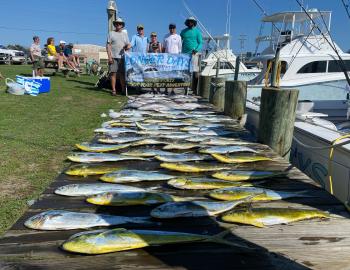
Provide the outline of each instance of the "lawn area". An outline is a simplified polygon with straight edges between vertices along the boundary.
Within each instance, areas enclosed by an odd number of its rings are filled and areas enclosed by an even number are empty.
[[[111,97],[109,93],[94,88],[97,77],[83,76],[79,78],[73,77],[67,79],[59,75],[51,77],[51,92],[34,97],[28,96],[15,96],[5,93],[5,85],[3,81],[0,82],[0,173],[0,235],[14,223],[26,210],[28,201],[37,198],[62,170],[66,166],[65,159],[68,153],[74,149],[74,144],[79,142],[88,141],[93,137],[93,130],[98,127],[103,120],[100,115],[112,108],[116,110],[120,109],[126,101],[126,97]],[[10,77],[14,79],[16,74],[31,74],[31,66],[10,66],[0,65],[0,72],[5,77]]]

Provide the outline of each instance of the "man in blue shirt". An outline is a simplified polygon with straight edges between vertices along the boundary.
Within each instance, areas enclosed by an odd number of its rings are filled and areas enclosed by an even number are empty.
[[[137,26],[137,31],[138,33],[132,37],[131,44],[132,48],[132,52],[143,53],[147,53],[147,49],[149,41],[147,37],[145,37],[144,32],[144,26],[140,24],[140,25]]]

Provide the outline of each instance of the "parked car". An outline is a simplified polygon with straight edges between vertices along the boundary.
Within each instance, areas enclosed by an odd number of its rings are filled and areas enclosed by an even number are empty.
[[[0,45],[0,63],[13,64],[24,64],[26,61],[25,53],[22,51],[7,49],[4,46]]]

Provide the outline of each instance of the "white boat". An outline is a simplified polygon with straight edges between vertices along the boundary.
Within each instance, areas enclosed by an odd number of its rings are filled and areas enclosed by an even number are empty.
[[[287,64],[280,82],[281,87],[300,89],[300,99],[298,104],[293,141],[290,158],[292,163],[340,200],[349,206],[350,196],[350,103],[344,74],[337,69],[334,62],[338,59],[334,52],[330,49],[321,35],[299,36],[300,32],[288,31],[288,42],[284,45],[285,37],[279,37],[279,41],[270,43],[281,46],[281,60],[287,63],[295,56],[296,49],[303,53],[298,53],[292,65]],[[259,125],[259,116],[260,106],[258,101],[251,101],[252,95],[251,93],[247,102],[247,120],[246,127],[257,134]],[[283,12],[263,19],[271,22],[284,21],[294,25],[298,22],[311,26],[306,15],[299,12]],[[322,66],[322,72],[310,73],[298,73],[299,70],[306,70]],[[274,56],[273,51],[266,53],[273,48],[271,46],[260,56],[268,60]],[[321,14],[330,16],[331,12],[310,12],[311,16],[318,19]],[[337,45],[338,52],[347,64],[350,59],[350,55],[343,53]],[[331,156],[331,150],[334,143],[339,145],[335,147]],[[284,27],[284,31],[290,28]],[[265,62],[265,73],[266,71],[266,60]],[[314,65],[309,63],[319,63]],[[306,42],[301,43],[302,39]],[[330,72],[335,70],[339,72]]]
[[[201,75],[206,76],[213,76],[228,77],[228,79],[234,79],[235,70],[236,62],[237,58],[230,48],[230,37],[227,33],[223,36],[210,38],[204,38],[207,44],[211,41],[215,41],[215,50],[210,51],[206,48],[204,55],[204,59],[202,60]],[[241,61],[240,66],[238,80],[249,81],[257,77],[261,73],[261,69],[255,67],[253,68],[247,68]],[[220,45],[225,44],[222,46]]]
[[[347,92],[346,89],[347,82],[344,74],[339,64],[339,59],[334,49],[336,49],[343,60],[345,65],[346,71],[350,71],[350,54],[343,52],[336,43],[332,41],[329,33],[331,25],[331,12],[313,10],[308,13],[317,24],[321,31],[321,33],[313,25],[307,14],[301,11],[293,12],[283,12],[262,18],[262,22],[271,24],[271,34],[259,36],[256,42],[268,42],[268,47],[262,51],[260,55],[253,60],[263,62],[263,71],[258,77],[249,82],[248,98],[258,98],[261,94],[261,88],[269,83],[268,78],[270,77],[272,62],[275,56],[276,48],[280,49],[280,79],[279,86],[282,88],[296,88],[300,91],[299,96],[299,100],[345,100]],[[331,44],[326,41],[329,40]]]

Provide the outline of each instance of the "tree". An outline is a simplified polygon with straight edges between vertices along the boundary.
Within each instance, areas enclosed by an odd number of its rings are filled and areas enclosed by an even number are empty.
[[[24,46],[18,44],[12,45],[11,44],[6,47],[6,48],[11,50],[15,50],[22,51],[26,54],[28,55],[29,53],[29,48],[24,47]]]

